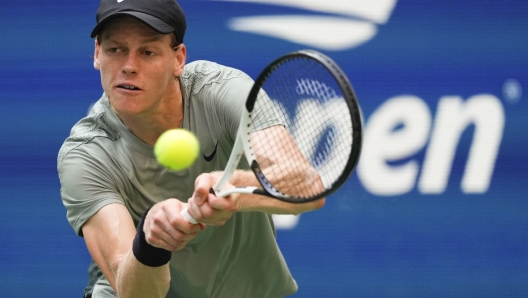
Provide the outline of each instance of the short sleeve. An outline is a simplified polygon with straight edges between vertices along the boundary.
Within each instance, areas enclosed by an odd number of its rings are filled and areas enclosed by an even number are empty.
[[[236,78],[232,78],[223,82],[218,88],[218,93],[219,98],[221,115],[223,115],[224,121],[229,135],[234,139],[236,135],[242,112],[245,108],[245,104],[250,91],[253,86],[254,82],[249,76],[245,75]],[[254,130],[258,130],[269,127],[274,125],[281,124],[275,107],[267,95],[262,91],[253,112],[253,124]]]
[[[79,236],[82,236],[82,226],[99,210],[106,205],[113,203],[119,203],[125,205],[122,197],[117,190],[116,183],[112,176],[105,165],[104,161],[96,159],[80,147],[70,151],[58,165],[58,170],[61,186],[61,193],[62,201],[67,211],[67,218],[70,224]]]

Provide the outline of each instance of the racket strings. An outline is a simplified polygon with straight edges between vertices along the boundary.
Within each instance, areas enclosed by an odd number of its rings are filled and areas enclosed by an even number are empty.
[[[351,154],[353,135],[351,114],[338,83],[329,71],[315,60],[304,58],[295,58],[285,62],[273,70],[264,83],[256,103],[256,112],[266,119],[278,124],[258,132],[251,141],[253,148],[259,148],[255,152],[255,157],[265,177],[272,188],[284,196],[299,198],[300,202],[321,194],[332,187],[342,174]]]

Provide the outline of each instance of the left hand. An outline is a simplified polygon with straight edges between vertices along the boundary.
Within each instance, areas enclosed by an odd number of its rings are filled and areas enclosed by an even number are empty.
[[[196,237],[197,232],[205,229],[205,225],[201,224],[192,224],[188,222],[182,217],[180,212],[184,207],[189,205],[182,202],[177,199],[171,198],[155,204],[150,210],[145,218],[143,229],[147,243],[155,247],[162,248],[171,251],[180,250],[184,248],[190,240]]]
[[[219,226],[224,225],[226,221],[230,219],[233,213],[238,210],[237,199],[238,201],[239,194],[232,194],[226,197],[217,197],[209,192],[212,187],[220,177],[222,173],[218,172],[201,174],[195,181],[195,190],[192,196],[188,201],[188,212],[195,220],[201,223],[210,225]],[[229,183],[225,188],[230,188],[235,187]]]

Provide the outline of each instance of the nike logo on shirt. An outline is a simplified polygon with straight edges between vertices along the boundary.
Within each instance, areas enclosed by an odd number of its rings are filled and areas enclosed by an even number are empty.
[[[203,156],[204,160],[208,162],[211,162],[214,158],[216,154],[217,150],[218,142],[217,142],[213,151],[209,156],[206,156],[204,153]]]

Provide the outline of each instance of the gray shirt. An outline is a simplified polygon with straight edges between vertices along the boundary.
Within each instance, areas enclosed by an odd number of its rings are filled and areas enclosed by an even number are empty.
[[[200,143],[199,159],[189,168],[181,171],[171,171],[160,165],[153,156],[153,148],[136,137],[126,128],[113,111],[105,94],[95,105],[89,115],[75,125],[59,152],[58,163],[62,200],[67,210],[67,218],[76,233],[82,237],[82,225],[101,208],[107,204],[116,203],[125,205],[136,224],[149,206],[169,198],[175,198],[186,202],[193,192],[194,181],[199,174],[224,169],[236,136],[239,119],[248,93],[253,83],[250,77],[238,70],[205,61],[198,61],[186,65],[185,71],[180,78],[183,94],[184,112],[182,127],[195,133]],[[210,226],[189,243],[185,249],[174,252],[170,263],[171,283],[168,297],[282,297],[295,292],[297,287],[275,241],[275,231],[271,215],[257,212],[238,212],[222,227]],[[103,275],[97,283],[92,297],[117,297]],[[247,163],[241,163],[241,167],[247,167]]]

